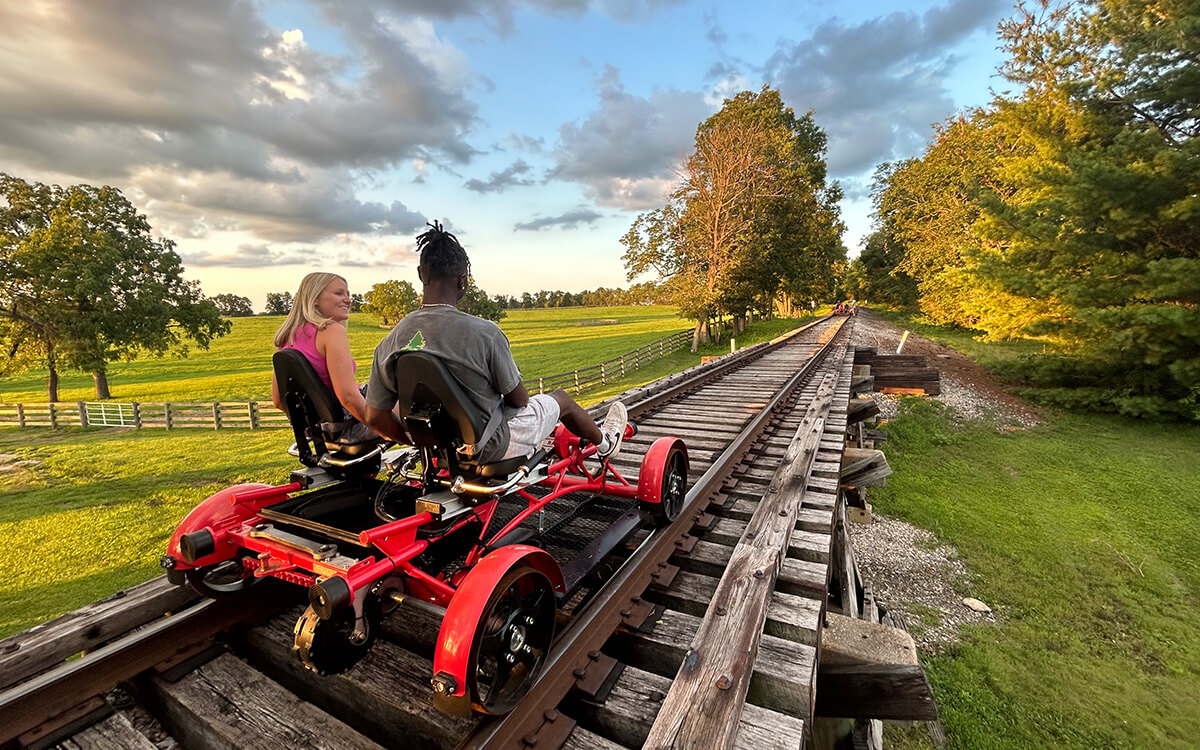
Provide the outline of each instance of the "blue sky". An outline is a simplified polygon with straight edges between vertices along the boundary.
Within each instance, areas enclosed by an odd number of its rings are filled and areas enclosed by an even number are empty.
[[[804,1],[724,3],[657,0],[221,0],[185,3],[124,0],[36,0],[0,8],[0,170],[32,181],[116,185],[149,216],[157,231],[173,239],[191,277],[207,292],[248,295],[260,309],[267,292],[293,290],[304,273],[316,269],[341,271],[355,292],[392,278],[416,281],[412,241],[426,220],[443,219],[459,236],[471,255],[476,280],[491,293],[626,286],[619,239],[639,213],[661,205],[674,180],[672,166],[691,149],[695,129],[729,94],[770,84],[798,114],[810,110],[829,136],[829,171],[846,189],[844,242],[853,255],[869,226],[868,180],[878,162],[920,155],[935,121],[988,102],[1000,59],[994,29],[1012,6],[993,0],[835,4]]]

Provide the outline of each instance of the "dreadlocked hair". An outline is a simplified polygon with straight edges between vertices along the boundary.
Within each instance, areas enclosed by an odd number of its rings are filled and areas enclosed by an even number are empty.
[[[454,277],[469,273],[470,262],[465,250],[461,246],[454,234],[445,231],[444,226],[436,221],[426,224],[431,228],[416,238],[417,250],[420,256],[419,265],[426,279]]]

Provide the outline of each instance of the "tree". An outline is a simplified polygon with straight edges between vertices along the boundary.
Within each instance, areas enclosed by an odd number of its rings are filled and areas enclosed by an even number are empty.
[[[215,295],[212,300],[222,315],[229,317],[244,317],[253,315],[252,304],[250,299],[246,297],[229,293]]]
[[[781,289],[795,295],[825,285],[844,256],[837,203],[842,194],[837,185],[826,184],[825,154],[826,138],[809,113],[799,118],[784,104],[777,91],[765,87],[759,92],[742,92],[725,102],[722,109],[697,127],[694,150],[676,169],[680,181],[667,206],[640,215],[621,241],[627,250],[623,256],[629,280],[653,271],[667,296],[680,308],[680,315],[696,320],[692,350],[708,338],[711,318],[733,315],[735,332],[740,329],[747,311],[772,311],[772,299]]]
[[[420,303],[419,297],[413,285],[407,281],[390,280],[376,284],[364,295],[365,303],[362,308],[363,312],[379,317],[383,326],[392,326],[409,313],[417,309]]]
[[[498,321],[507,315],[505,310],[483,290],[475,282],[473,277],[469,277],[466,293],[457,306],[459,310],[488,320]]]
[[[6,346],[16,351],[35,346],[49,371],[47,391],[50,400],[57,400],[57,379],[61,366],[93,373],[97,398],[108,398],[107,363],[119,358],[132,359],[146,352],[159,356],[172,348],[185,356],[189,339],[203,348],[230,329],[212,301],[204,298],[197,283],[183,281],[181,261],[170,240],[152,238],[150,224],[115,188],[78,185],[66,188],[42,185],[0,173],[0,301],[0,315],[9,321],[4,333]]]
[[[1200,65],[1200,14],[1191,0],[1164,0],[1152,4],[1133,0],[1026,4],[1000,32],[1012,57],[1004,72],[1027,87],[1019,98],[999,103],[997,118],[1023,147],[1001,160],[1000,168],[1015,188],[1005,201],[987,205],[981,233],[998,243],[979,259],[981,274],[1014,295],[1041,300],[1053,307],[1024,327],[1032,333],[1052,336],[1064,353],[1034,373],[1040,382],[1064,385],[1088,384],[1093,402],[1133,415],[1175,415],[1200,419],[1200,242]]]
[[[917,282],[902,269],[905,259],[905,249],[886,229],[877,229],[868,236],[862,253],[850,263],[846,288],[847,293],[858,300],[898,308],[914,307],[918,300]]]
[[[291,292],[284,292],[273,292],[266,295],[265,315],[287,315],[290,311],[293,304]]]
[[[921,308],[934,319],[980,328],[990,337],[1038,336],[1054,351],[1029,360],[1019,373],[1049,400],[1095,406],[1135,415],[1175,415],[1200,419],[1200,245],[1200,115],[1200,23],[1192,0],[1108,0],[1052,2],[1045,0],[1019,4],[1016,16],[1000,28],[1010,58],[1003,71],[1024,89],[942,125],[922,159],[904,163],[889,174],[879,207],[883,228],[903,244],[906,254],[899,267],[918,280]]]
[[[363,294],[356,293],[351,295],[351,303],[350,312],[355,313],[362,312],[362,308],[365,303],[365,299]]]

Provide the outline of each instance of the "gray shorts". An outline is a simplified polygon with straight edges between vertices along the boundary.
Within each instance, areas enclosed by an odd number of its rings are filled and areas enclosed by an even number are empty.
[[[520,409],[508,422],[510,437],[508,448],[501,460],[528,455],[540,446],[542,442],[552,434],[560,416],[559,404],[548,394],[538,394],[530,397],[528,404]]]

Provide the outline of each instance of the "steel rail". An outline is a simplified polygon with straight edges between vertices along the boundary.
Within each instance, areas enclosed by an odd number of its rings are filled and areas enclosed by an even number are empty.
[[[555,710],[579,678],[594,661],[590,654],[597,652],[621,623],[622,613],[651,584],[653,573],[674,551],[677,540],[686,536],[703,510],[703,503],[719,488],[729,471],[764,430],[773,413],[817,370],[842,337],[840,326],[838,332],[825,344],[782,386],[772,399],[729,445],[687,493],[684,510],[670,526],[659,529],[646,538],[557,639],[542,669],[541,677],[519,704],[506,716],[482,722],[480,728],[458,745],[458,750],[508,749],[522,750],[534,744],[543,725],[556,719]]]

